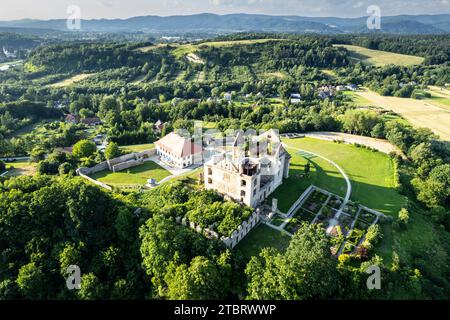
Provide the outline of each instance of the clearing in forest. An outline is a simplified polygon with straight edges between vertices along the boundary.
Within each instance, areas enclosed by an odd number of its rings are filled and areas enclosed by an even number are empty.
[[[86,79],[91,76],[95,74],[93,73],[89,73],[91,74],[85,73],[77,75],[76,75],[70,78],[54,83],[48,86],[57,88],[66,87]]]
[[[390,52],[369,49],[362,47],[351,45],[333,45],[337,47],[342,47],[346,48],[349,52],[351,58],[355,60],[360,61],[364,64],[368,65],[379,66],[379,67],[391,64],[402,66],[418,65],[423,62],[424,58],[410,55],[399,54]]]

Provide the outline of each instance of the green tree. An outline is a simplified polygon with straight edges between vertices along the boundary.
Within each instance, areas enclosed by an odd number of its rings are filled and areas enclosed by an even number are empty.
[[[252,257],[245,271],[248,278],[248,299],[280,299],[299,300],[315,298],[330,298],[337,287],[336,276],[337,261],[331,256],[329,239],[321,226],[304,224],[293,237],[285,254],[280,253],[273,249],[264,249],[258,257]]]
[[[402,208],[399,212],[398,217],[398,221],[403,225],[407,225],[409,221],[410,215],[409,217],[409,212],[406,208]]]
[[[120,156],[122,154],[121,149],[120,149],[118,144],[114,142],[110,142],[106,148],[104,153],[106,158],[107,159],[109,160]]]
[[[30,156],[30,161],[34,162],[38,162],[44,160],[45,158],[46,153],[45,150],[39,147],[32,149]]]
[[[79,159],[81,158],[88,157],[94,154],[97,149],[96,150],[96,145],[92,141],[86,140],[81,140],[74,145],[72,153],[75,157]]]
[[[99,280],[96,275],[92,273],[89,273],[82,276],[81,285],[81,289],[77,292],[80,299],[85,300],[95,300],[102,299],[104,296],[104,288],[102,284]]]
[[[424,180],[417,178],[413,179],[412,183],[418,192],[417,198],[421,201],[425,203],[429,207],[434,207],[439,205],[443,205],[449,202],[450,194],[450,164],[446,164],[435,167],[431,172],[428,177]]]
[[[20,291],[26,298],[31,299],[44,299],[46,290],[45,289],[47,285],[47,280],[41,266],[36,264],[35,262],[31,262],[22,266],[19,271],[18,276],[16,281]]]
[[[227,283],[230,279],[224,278],[220,271],[220,267],[217,264],[205,257],[199,256],[193,259],[188,267],[184,264],[177,266],[171,265],[166,276],[166,281],[168,286],[167,293],[168,298],[174,300],[184,300],[188,299],[193,300],[216,299],[224,299],[229,287]]]

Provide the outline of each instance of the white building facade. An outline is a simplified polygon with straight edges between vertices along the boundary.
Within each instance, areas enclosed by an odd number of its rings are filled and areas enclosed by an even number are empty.
[[[194,143],[189,139],[183,137],[173,132],[172,132],[156,142],[155,141],[156,151],[157,155],[159,156],[161,161],[171,166],[183,169],[192,165],[196,163],[201,163],[203,160],[203,147],[200,145]]]

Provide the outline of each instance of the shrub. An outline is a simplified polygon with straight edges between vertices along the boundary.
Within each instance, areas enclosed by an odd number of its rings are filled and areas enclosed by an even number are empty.
[[[398,217],[398,221],[400,225],[406,226],[408,224],[410,216],[409,217],[409,212],[406,208],[402,208],[399,212]]]

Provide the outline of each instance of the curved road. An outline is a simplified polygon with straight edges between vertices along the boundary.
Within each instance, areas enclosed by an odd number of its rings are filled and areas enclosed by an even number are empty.
[[[309,151],[294,147],[292,147],[284,143],[281,144],[286,148],[291,149],[309,154],[313,155],[322,159],[328,162],[338,169],[338,170],[342,175],[346,181],[347,187],[346,195],[342,204],[335,216],[333,219],[338,220],[342,213],[345,206],[349,200],[351,195],[352,187],[350,181],[350,180],[342,168],[333,161],[325,157],[315,153]],[[330,224],[328,228],[327,229],[335,225],[336,225],[337,221],[333,221],[335,222],[330,222]]]

